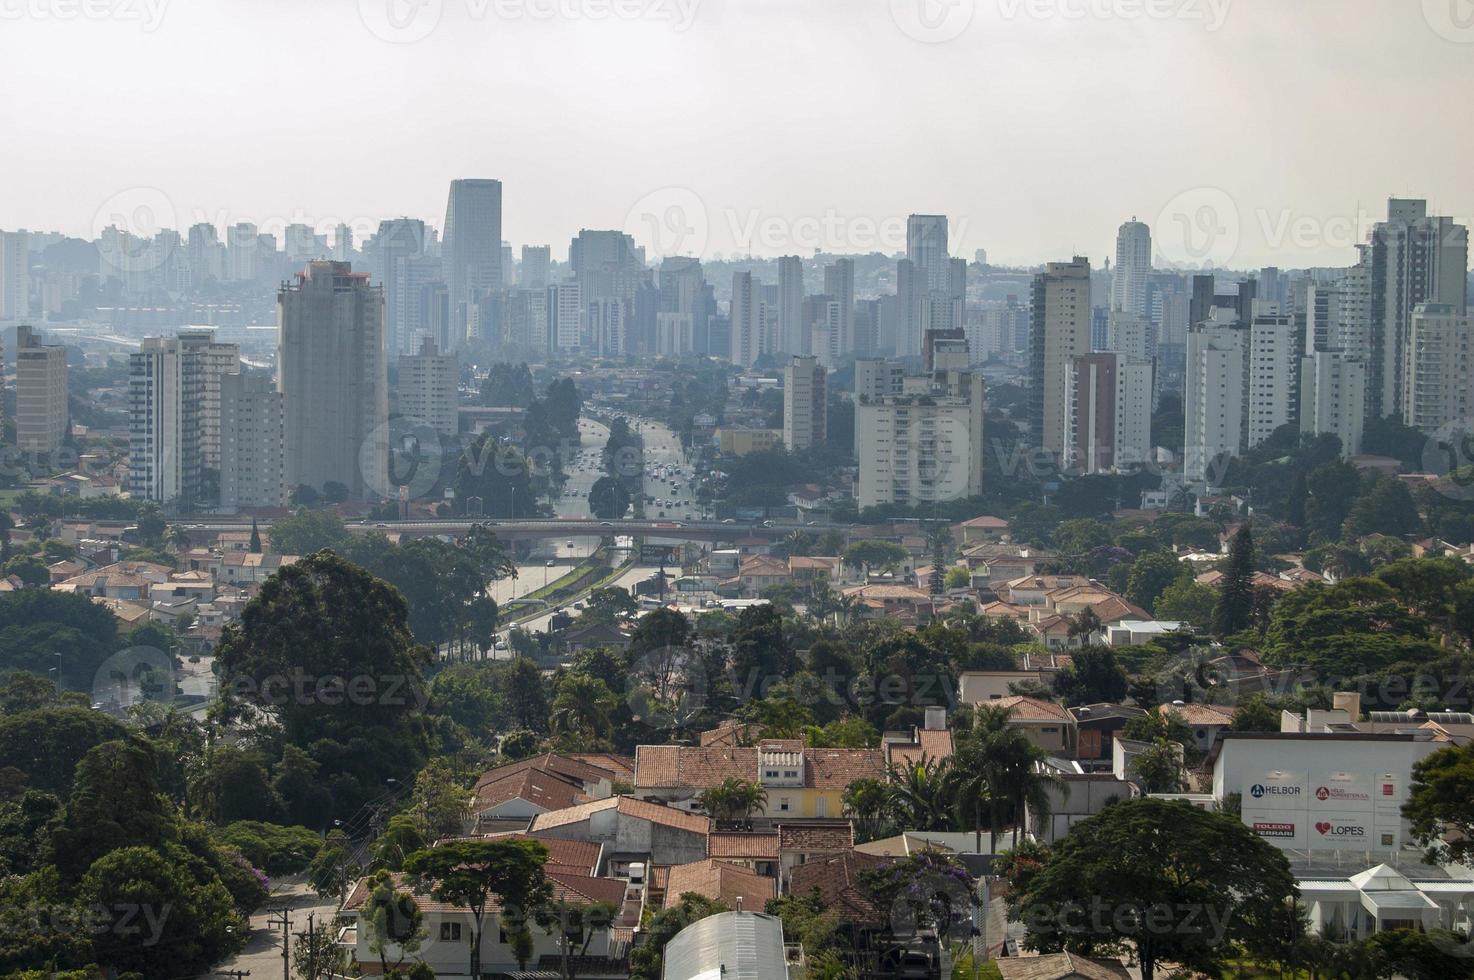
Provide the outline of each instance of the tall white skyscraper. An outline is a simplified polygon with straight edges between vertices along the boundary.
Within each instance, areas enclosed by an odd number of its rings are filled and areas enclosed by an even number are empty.
[[[29,284],[28,233],[24,231],[12,232],[0,232],[0,320],[21,320],[29,317]]]
[[[730,325],[730,361],[742,367],[752,367],[761,355],[774,351],[771,336],[774,318],[761,299],[762,284],[756,283],[750,272],[735,272],[729,315]]]
[[[68,400],[68,372],[64,347],[41,344],[39,335],[29,326],[22,324],[17,328],[16,371],[16,425],[17,447],[23,452],[52,453],[61,446],[65,437],[69,417]]]
[[[1460,313],[1467,309],[1468,229],[1449,218],[1428,216],[1426,201],[1417,199],[1390,199],[1387,220],[1374,226],[1370,238],[1371,293],[1369,315],[1369,414],[1380,417],[1398,412],[1405,403],[1405,379],[1406,353],[1412,313],[1417,305],[1427,303],[1449,306]]]
[[[827,373],[815,356],[793,356],[784,370],[784,444],[789,452],[801,452],[823,443],[827,435]]]
[[[1474,363],[1470,349],[1474,336],[1474,321],[1459,308],[1449,304],[1425,303],[1415,307],[1411,317],[1403,374],[1406,381],[1401,413],[1406,424],[1429,433],[1451,423],[1468,422],[1474,401]]]
[[[578,351],[584,347],[584,300],[581,287],[576,281],[549,285],[547,307],[549,322],[549,332],[552,349],[559,351]]]
[[[384,336],[383,292],[371,285],[367,273],[356,273],[345,263],[315,262],[278,292],[278,389],[283,393],[285,417],[286,479],[289,489],[305,484],[319,490],[332,481],[347,487],[350,499],[374,499],[388,492],[388,399]]]
[[[1152,266],[1152,253],[1151,232],[1148,225],[1133,218],[1120,226],[1116,243],[1116,253],[1111,286],[1111,310],[1144,317],[1148,315],[1147,288]]]
[[[776,309],[778,352],[796,355],[807,354],[810,347],[804,319],[804,273],[801,259],[796,256],[783,256],[778,259],[779,276],[777,310]]]
[[[1048,263],[1044,272],[1034,276],[1030,332],[1030,409],[1031,433],[1036,445],[1053,454],[1060,454],[1064,448],[1062,435],[1065,430],[1068,368],[1071,358],[1090,353],[1091,316],[1089,259],[1077,256],[1070,262]]]
[[[211,333],[193,332],[165,338],[145,338],[138,352],[130,355],[129,386],[130,423],[129,490],[136,497],[182,508],[216,506],[225,448],[222,439],[222,396],[224,375],[239,374],[239,351],[237,345],[216,343]]]
[[[246,375],[234,373],[221,376],[221,425],[222,463],[220,471],[220,509],[232,513],[244,508],[272,508],[284,506],[287,499],[284,460],[283,400],[271,378],[263,374]]]
[[[902,395],[860,401],[856,406],[857,450],[859,469],[856,497],[861,508],[890,504],[917,506],[978,495],[982,492],[984,440],[984,383],[981,375],[968,372],[947,372],[905,379]]]
[[[835,330],[831,331],[830,340],[831,363],[838,363],[840,359],[856,351],[855,320],[854,260],[847,258],[841,258],[824,268],[824,292],[837,307],[838,316]]]
[[[445,277],[449,287],[453,338],[456,348],[465,341],[472,319],[473,305],[485,294],[502,289],[502,185],[498,179],[459,179],[452,181],[449,193],[442,251]]]
[[[1300,432],[1311,435],[1330,434],[1340,438],[1342,457],[1360,454],[1365,416],[1366,381],[1367,365],[1363,356],[1335,350],[1319,350],[1301,357],[1300,398]]]
[[[1297,405],[1296,371],[1300,358],[1293,315],[1280,312],[1277,304],[1256,302],[1250,331],[1249,372],[1249,397],[1247,419],[1246,448],[1252,448],[1263,442],[1278,428],[1291,422]]]
[[[458,359],[453,353],[439,353],[433,340],[425,338],[417,354],[400,355],[398,362],[398,406],[400,415],[428,424],[437,433],[448,438],[456,436],[458,429],[458,385],[460,372]]]
[[[1249,327],[1239,324],[1231,311],[1216,307],[1208,319],[1189,327],[1187,341],[1186,371],[1184,381],[1184,473],[1188,480],[1201,483],[1222,477],[1227,459],[1237,456],[1242,450],[1246,410]]]
[[[1097,352],[1071,357],[1068,365],[1067,388],[1068,392],[1062,468],[1087,473],[1102,473],[1144,465],[1150,460],[1150,428],[1152,409],[1152,365],[1150,361],[1114,352]]]

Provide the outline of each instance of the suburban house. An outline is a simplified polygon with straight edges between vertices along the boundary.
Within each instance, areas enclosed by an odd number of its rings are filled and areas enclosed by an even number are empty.
[[[638,746],[636,754],[635,790],[641,797],[691,807],[699,794],[732,778],[758,783],[767,793],[767,805],[755,815],[780,820],[839,817],[843,812],[842,793],[849,784],[859,778],[885,779],[885,759],[882,749],[819,749],[806,747],[801,740],[762,740],[754,747],[700,746]]]
[[[570,840],[591,841],[604,845],[608,873],[624,871],[633,863],[673,865],[701,860],[708,856],[708,841],[714,822],[707,816],[620,795],[538,815],[532,821],[529,831],[536,835]]]
[[[1108,762],[1112,757],[1112,744],[1131,719],[1146,714],[1143,709],[1132,706],[1112,704],[1091,704],[1069,709],[1076,722],[1078,743],[1075,758],[1082,761]]]
[[[1211,749],[1221,733],[1229,728],[1233,720],[1234,712],[1232,707],[1175,701],[1170,704],[1159,705],[1158,711],[1165,716],[1175,716],[1192,728],[1195,747],[1205,753]]]
[[[1065,758],[1074,757],[1078,740],[1075,717],[1066,709],[1055,702],[1032,697],[1014,695],[991,702],[1009,711],[1009,724],[1022,730],[1031,741],[1050,755]]]
[[[524,827],[531,818],[550,811],[566,809],[590,801],[608,798],[613,792],[613,784],[618,777],[614,771],[568,756],[546,754],[492,769],[479,778],[474,789],[473,812],[478,826],[484,828],[499,821],[520,822]]]
[[[694,893],[722,903],[729,909],[761,910],[768,900],[777,897],[777,883],[774,878],[761,875],[736,863],[707,858],[697,861],[673,866],[665,873],[663,906],[668,908],[678,904],[683,894]]]
[[[963,704],[975,706],[982,703],[995,702],[1012,695],[1011,685],[1036,684],[1046,689],[1051,688],[1056,671],[1052,670],[981,670],[962,672],[959,679],[959,701]]]

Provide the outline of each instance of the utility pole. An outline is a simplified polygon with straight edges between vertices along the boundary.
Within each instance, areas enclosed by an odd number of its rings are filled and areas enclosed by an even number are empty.
[[[283,947],[282,953],[283,963],[283,980],[290,980],[290,959],[291,921],[289,910],[284,907],[274,912],[268,919],[268,924],[272,926],[281,926]]]

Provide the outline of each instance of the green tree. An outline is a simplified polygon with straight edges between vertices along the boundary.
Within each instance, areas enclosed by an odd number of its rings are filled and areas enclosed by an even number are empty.
[[[1198,582],[1189,574],[1180,578],[1165,589],[1158,600],[1154,612],[1162,620],[1182,622],[1196,628],[1206,628],[1211,625],[1219,596],[1215,589]]]
[[[1465,862],[1474,856],[1474,746],[1462,745],[1440,749],[1414,764],[1408,798],[1402,809],[1404,818],[1409,821],[1414,838],[1427,849],[1430,862],[1442,864]]]
[[[263,544],[258,525],[256,520],[253,516],[252,521],[251,532],[248,546],[250,553],[258,554],[263,552]]]
[[[1171,551],[1157,550],[1143,554],[1132,564],[1125,596],[1133,603],[1147,610],[1154,610],[1157,602],[1167,588],[1180,578],[1183,570],[1180,562]]]
[[[880,838],[892,824],[894,813],[894,802],[889,785],[882,780],[863,778],[852,782],[847,786],[842,795],[844,815],[855,822],[857,842],[864,842]]]
[[[718,786],[708,788],[697,796],[696,801],[702,810],[718,820],[733,822],[738,821],[747,822],[754,811],[764,808],[767,802],[767,792],[760,784],[735,777],[728,777]]]
[[[1153,745],[1134,758],[1129,767],[1130,772],[1141,780],[1146,793],[1178,793],[1184,789],[1185,782],[1179,758],[1179,751],[1174,744],[1164,739],[1158,739]]]
[[[387,871],[378,871],[371,880],[370,890],[359,912],[359,928],[365,932],[369,950],[380,960],[382,977],[390,974],[389,957],[391,950],[396,952],[395,971],[401,966],[406,955],[413,956],[419,949],[426,936],[422,914],[413,894],[398,887],[393,875]]]
[[[1280,710],[1272,704],[1264,694],[1254,693],[1243,698],[1235,707],[1230,729],[1237,732],[1280,732]]]
[[[1253,935],[1294,893],[1294,879],[1283,853],[1257,836],[1236,817],[1202,811],[1184,802],[1142,798],[1119,802],[1073,827],[1071,833],[1052,847],[1043,867],[1030,871],[1008,898],[1011,916],[1028,923],[1027,946],[1045,952],[1067,947],[1086,954],[1098,947],[1124,944],[1133,948],[1144,980],[1153,980],[1159,962],[1170,961],[1189,969],[1212,973],[1234,953],[1234,941]],[[1103,909],[1105,914],[1077,914]]]
[[[574,733],[596,738],[611,730],[613,716],[618,707],[618,701],[603,680],[579,673],[569,673],[557,683],[557,693],[552,703],[551,726],[554,733]]]
[[[848,547],[843,556],[844,563],[852,567],[863,568],[867,574],[873,568],[892,570],[909,560],[909,553],[901,546],[892,542],[876,540],[857,541]]]
[[[305,556],[327,549],[339,549],[348,539],[348,534],[340,517],[332,511],[315,511],[302,509],[287,517],[275,520],[270,530],[270,538],[273,551],[278,554]]]
[[[594,516],[603,520],[616,520],[624,516],[630,502],[630,496],[621,481],[611,476],[604,476],[597,479],[588,492],[589,507]]]
[[[341,901],[358,871],[352,860],[352,845],[346,834],[342,830],[335,829],[328,832],[308,869],[308,879],[315,893],[321,898]]]
[[[1113,649],[1105,646],[1089,646],[1076,651],[1072,657],[1072,663],[1057,674],[1054,681],[1055,690],[1067,705],[1106,703],[1116,704],[1124,699],[1128,690],[1128,681],[1125,671],[1118,665]]]
[[[509,935],[525,932],[531,911],[545,905],[551,896],[551,889],[543,869],[549,853],[543,844],[529,840],[494,840],[490,841],[454,841],[414,853],[405,862],[405,871],[423,881],[431,895],[439,901],[468,909],[473,917],[470,943],[469,976],[480,977],[480,952],[485,913],[492,897],[497,897],[501,911],[503,927]]]
[[[80,885],[78,898],[89,909],[101,910],[111,921],[92,921],[93,943],[98,961],[123,973],[134,971],[145,977],[192,976],[242,945],[247,932],[245,920],[239,915],[229,892],[217,879],[203,884],[193,878],[185,866],[146,846],[125,846],[103,855],[90,867]]]
[[[419,822],[422,834],[430,841],[463,833],[469,816],[473,794],[458,783],[449,763],[444,759],[433,759],[416,775],[409,808]]]
[[[1249,628],[1253,609],[1254,543],[1250,528],[1245,524],[1234,534],[1223,578],[1219,585],[1218,601],[1214,611],[1213,628],[1217,635],[1226,636]]]
[[[644,942],[630,950],[630,980],[663,980],[663,952],[668,942],[689,925],[706,917],[727,911],[726,905],[693,892],[679,895],[677,903],[658,912],[652,917]]]

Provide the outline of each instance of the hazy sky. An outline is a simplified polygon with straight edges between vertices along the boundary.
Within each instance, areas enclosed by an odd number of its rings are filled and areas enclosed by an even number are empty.
[[[1438,212],[1474,217],[1474,133],[1466,113],[1474,83],[1474,0],[417,0],[157,0],[0,0],[0,160],[0,228],[30,227],[90,236],[114,214],[146,224],[152,214],[181,229],[195,221],[366,225],[404,213],[441,225],[450,178],[495,176],[504,182],[504,236],[513,243],[550,243],[560,259],[578,227],[627,227],[657,252],[895,251],[907,212],[945,212],[953,220],[954,252],[1014,264],[1112,252],[1116,225],[1134,215],[1151,224],[1166,259],[1240,266],[1349,264],[1360,224],[1382,217],[1388,195],[1427,196]]]

